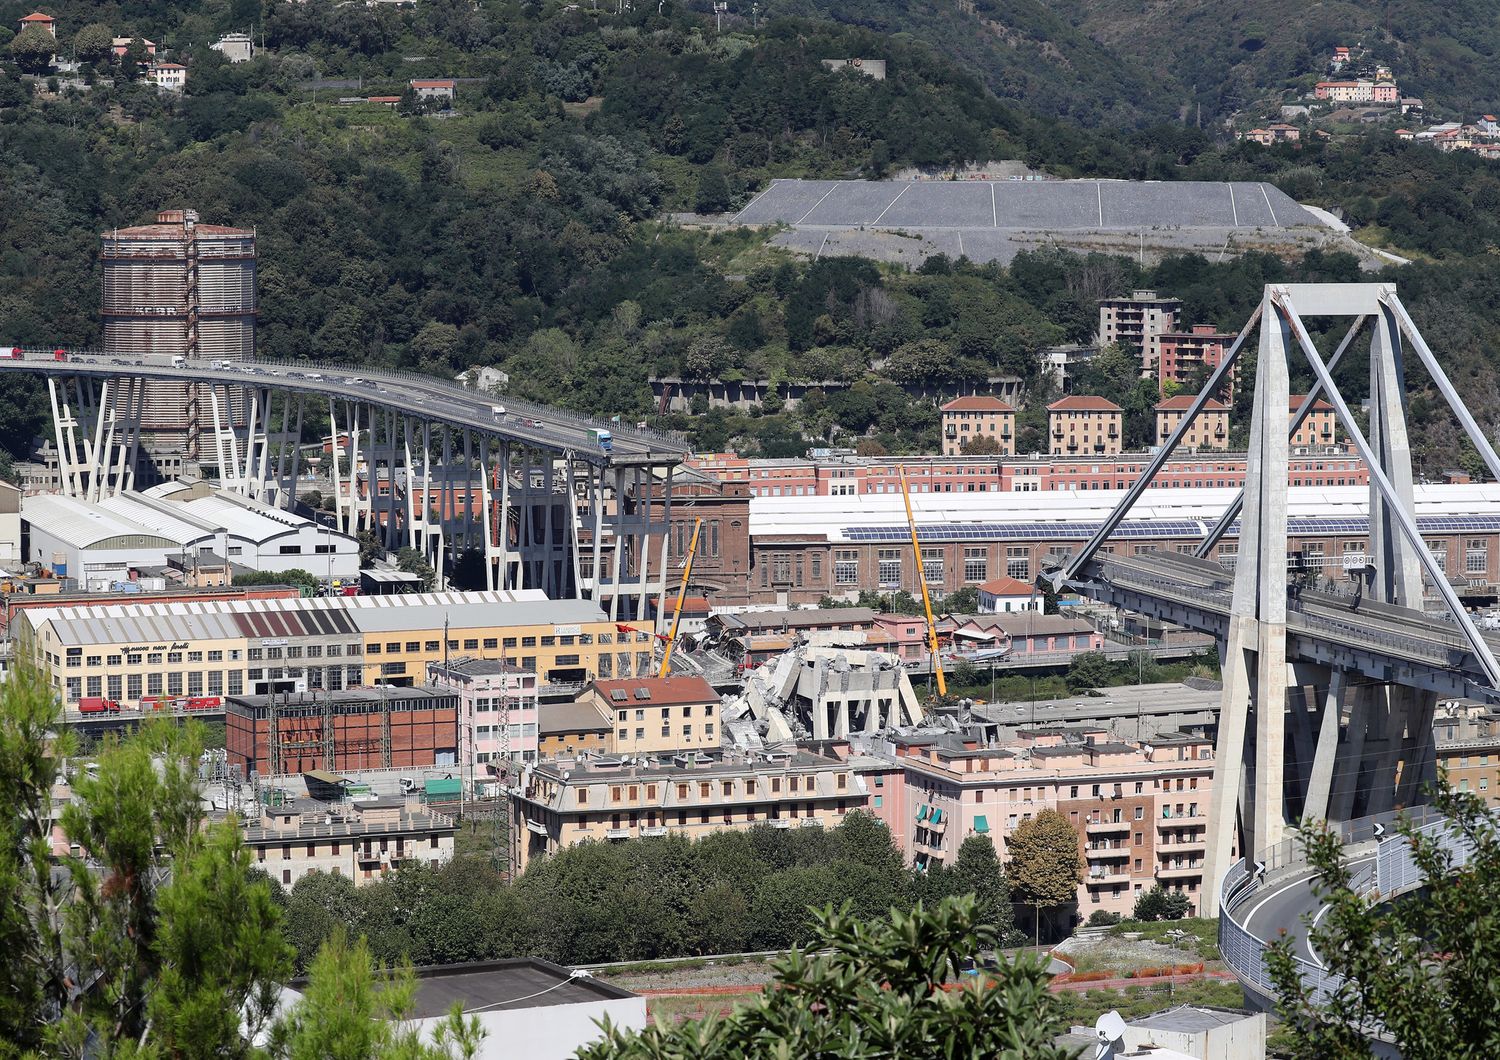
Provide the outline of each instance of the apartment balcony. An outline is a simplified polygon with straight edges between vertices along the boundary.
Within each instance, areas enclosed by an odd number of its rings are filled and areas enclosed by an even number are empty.
[[[1193,840],[1175,840],[1158,842],[1154,849],[1157,854],[1198,853],[1206,851],[1206,839],[1200,838]]]
[[[619,827],[617,828],[608,828],[605,833],[605,838],[611,840],[622,840],[630,838],[631,833],[628,828]]]
[[[664,826],[648,826],[640,829],[640,836],[647,837],[666,836],[668,829]]]
[[[1090,888],[1101,887],[1112,887],[1120,885],[1128,885],[1132,879],[1128,872],[1116,872],[1116,873],[1097,875],[1090,874],[1085,879],[1085,885]]]
[[[1159,866],[1155,873],[1156,878],[1160,880],[1195,879],[1202,878],[1204,868],[1202,864],[1194,866]]]
[[[1105,834],[1119,832],[1128,832],[1132,826],[1132,822],[1125,820],[1114,821],[1090,820],[1086,822],[1086,831],[1088,835]]]
[[[1112,861],[1129,860],[1133,854],[1131,848],[1121,846],[1104,848],[1090,849],[1085,850],[1085,856],[1088,861]]]
[[[1156,818],[1156,827],[1158,831],[1182,829],[1186,827],[1206,827],[1207,821],[1207,813]],[[1201,824],[1190,824],[1186,822],[1201,822]]]

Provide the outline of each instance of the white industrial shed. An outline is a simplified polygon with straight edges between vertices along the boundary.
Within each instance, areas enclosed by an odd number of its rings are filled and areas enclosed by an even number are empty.
[[[51,494],[24,498],[21,514],[30,531],[28,558],[88,588],[126,577],[129,567],[163,566],[171,559],[213,553],[251,570],[278,572],[300,568],[317,576],[352,579],[358,576],[359,545],[353,538],[296,515],[215,491],[199,497],[200,489],[171,492],[125,493],[95,503]]]

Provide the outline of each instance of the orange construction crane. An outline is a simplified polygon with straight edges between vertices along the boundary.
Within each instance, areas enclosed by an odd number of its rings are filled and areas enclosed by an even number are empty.
[[[671,656],[678,631],[682,610],[684,606],[700,531],[702,519],[696,518],[685,561],[684,571],[671,626],[667,637],[664,655],[659,674],[662,679],[669,676]]]
[[[929,647],[939,695],[946,696],[946,682],[940,655],[938,639],[928,586],[911,503],[904,466],[900,470],[900,481],[916,564],[916,568],[925,611]]]

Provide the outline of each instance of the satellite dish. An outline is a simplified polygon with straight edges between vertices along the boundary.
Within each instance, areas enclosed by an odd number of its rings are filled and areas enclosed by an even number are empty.
[[[1095,1060],[1102,1060],[1113,1055],[1115,1045],[1122,1042],[1126,1029],[1126,1024],[1117,1011],[1111,1010],[1104,1013],[1096,1020],[1095,1033],[1098,1044],[1096,1049]]]

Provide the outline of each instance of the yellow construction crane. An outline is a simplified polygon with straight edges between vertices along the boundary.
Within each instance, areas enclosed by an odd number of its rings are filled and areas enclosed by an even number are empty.
[[[929,647],[939,695],[946,696],[946,682],[940,655],[936,628],[914,516],[908,489],[904,465],[900,469],[900,480],[903,497],[925,612]]]
[[[693,531],[687,552],[683,575],[671,626],[667,639],[659,677],[664,678],[669,676],[671,655],[674,647],[688,588],[701,526],[702,518],[696,518]]]

